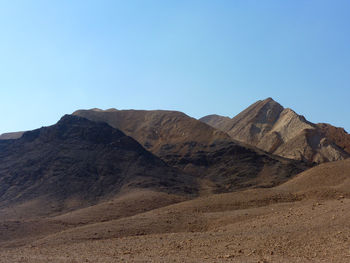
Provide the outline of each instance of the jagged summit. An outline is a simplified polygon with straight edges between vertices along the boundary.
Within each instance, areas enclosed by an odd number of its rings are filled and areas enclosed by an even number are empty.
[[[325,126],[318,126],[306,120],[304,116],[298,114],[290,108],[285,108],[271,98],[263,100],[259,100],[231,119],[220,116],[211,115],[203,117],[200,120],[210,125],[227,133],[234,139],[257,147],[265,151],[288,158],[320,163],[321,162],[341,160],[349,157],[349,153],[344,150],[349,149],[350,143],[345,142],[348,135]],[[337,133],[337,136],[330,135]],[[336,141],[335,137],[339,138]]]

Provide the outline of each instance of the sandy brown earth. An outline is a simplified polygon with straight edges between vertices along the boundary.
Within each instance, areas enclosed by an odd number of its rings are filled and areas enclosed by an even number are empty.
[[[165,193],[160,196],[153,192],[152,198],[146,199],[149,193],[145,191],[133,193],[112,201],[55,217],[37,219],[36,224],[46,225],[45,231],[39,227],[33,228],[33,233],[43,233],[35,238],[30,234],[31,225],[20,221],[1,222],[2,232],[6,223],[12,235],[27,231],[27,235],[22,233],[21,239],[13,240],[4,238],[0,244],[0,262],[350,262],[350,160],[317,166],[302,173],[286,183],[274,188],[254,189],[231,193],[204,196],[191,200],[183,201]],[[132,209],[146,207],[149,203],[156,204],[165,198],[169,199],[160,206],[150,207],[147,211],[135,210],[125,214],[126,208]],[[9,227],[16,222],[18,227]]]
[[[101,238],[89,237],[84,240],[66,240],[57,244],[49,238],[20,248],[2,248],[0,262],[349,262],[350,256],[350,230],[349,215],[350,199],[332,200],[316,200],[274,204],[262,207],[213,212],[201,212],[199,216],[205,218],[207,222],[201,222],[203,230],[190,232],[182,230],[178,232],[145,234],[141,233],[119,237]],[[196,223],[196,214],[192,213],[193,223]]]

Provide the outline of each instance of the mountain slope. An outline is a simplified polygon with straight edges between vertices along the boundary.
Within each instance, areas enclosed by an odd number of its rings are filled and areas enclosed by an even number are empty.
[[[112,197],[121,192],[129,189],[142,188],[170,193],[177,193],[183,195],[195,193],[196,182],[189,176],[167,165],[161,160],[143,148],[140,144],[120,131],[104,123],[93,122],[80,117],[66,115],[55,125],[27,132],[18,140],[0,141],[0,207],[26,203],[37,207],[42,206],[39,210],[46,213],[74,208],[96,203]]]
[[[331,196],[336,197],[343,195],[350,197],[350,159],[321,164],[299,174],[292,179],[276,188],[278,190],[282,190],[290,192],[307,194],[306,193],[315,195],[316,194],[323,197]]]
[[[320,127],[306,120],[303,116],[296,114],[293,110],[283,107],[272,99],[270,98],[262,101],[258,101],[236,116],[231,119],[219,116],[211,115],[199,119],[208,124],[229,134],[232,138],[259,148],[268,152],[291,159],[302,160],[319,163],[345,159],[350,156],[348,152],[344,151],[345,145],[338,145],[339,141],[335,140],[334,136],[330,136],[331,132],[326,133],[326,128],[321,129]],[[350,136],[343,133],[343,137]],[[345,139],[341,140],[345,143]]]

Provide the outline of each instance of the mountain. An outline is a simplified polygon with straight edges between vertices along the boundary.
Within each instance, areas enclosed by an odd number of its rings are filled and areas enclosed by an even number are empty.
[[[13,132],[11,133],[5,133],[0,135],[0,140],[5,140],[16,139],[20,138],[23,134],[25,132]]]
[[[343,130],[338,130],[329,125],[316,125],[306,120],[303,116],[299,115],[289,108],[285,108],[271,98],[263,100],[257,101],[232,119],[216,115],[208,115],[199,120],[229,134],[234,139],[246,143],[268,152],[287,158],[319,163],[340,160],[350,157],[349,150],[350,146],[349,141],[350,136]]]
[[[169,164],[202,179],[202,190],[209,193],[214,192],[225,192],[253,186],[272,186],[283,182],[292,176],[308,168],[305,164],[276,157],[241,144],[233,140],[225,133],[180,112],[168,111],[118,110],[114,109],[106,110],[94,109],[90,110],[79,110],[72,114],[96,121],[103,121],[114,127],[119,129],[134,138],[146,148]]]
[[[222,116],[215,114],[211,114],[213,115],[207,115],[199,120],[211,126],[217,128],[221,128],[219,129],[224,130],[224,127],[228,124],[230,123],[231,118],[230,118],[226,116]]]
[[[20,139],[0,141],[0,208],[17,205],[28,206],[38,209],[38,213],[58,212],[97,203],[102,200],[107,200],[122,192],[126,192],[132,189],[145,189],[180,195],[196,194],[196,181],[191,177],[176,169],[170,167],[157,157],[146,150],[136,141],[122,132],[104,123],[93,122],[81,117],[66,115],[55,125],[24,133]]]
[[[134,138],[148,150],[159,156],[163,156],[174,154],[181,156],[188,155],[199,149],[207,148],[211,145],[224,141],[232,141],[230,137],[225,133],[213,128],[212,127],[186,115],[183,112],[158,110],[153,111],[137,110],[122,110],[110,109],[105,111],[98,109],[90,110],[79,110],[73,113],[73,115],[80,116],[95,121],[102,121],[107,123],[113,127],[120,129],[126,134]]]

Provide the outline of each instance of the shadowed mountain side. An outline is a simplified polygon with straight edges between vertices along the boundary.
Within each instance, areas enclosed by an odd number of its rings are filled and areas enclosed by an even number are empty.
[[[234,139],[240,141],[277,155],[292,159],[303,160],[320,163],[330,161],[342,160],[350,157],[350,154],[346,150],[350,136],[343,131],[333,129],[328,126],[322,126],[323,128],[307,121],[303,116],[296,114],[293,110],[283,107],[272,99],[270,98],[262,101],[258,101],[250,106],[232,119],[216,115],[209,115],[200,119],[202,121],[229,134]]]
[[[215,193],[229,192],[244,188],[255,187],[272,187],[284,182],[295,175],[311,167],[305,163],[267,154],[261,151],[245,147],[233,142],[230,143],[218,144],[213,150],[203,151],[198,151],[180,158],[168,155],[163,157],[170,165],[180,168],[187,173],[198,175],[203,180],[202,187],[209,189]],[[205,182],[210,183],[205,186]]]
[[[40,212],[44,214],[52,212],[58,212],[91,204],[113,197],[122,190],[143,188],[183,195],[196,193],[196,184],[193,178],[176,169],[170,167],[157,157],[144,149],[140,144],[120,131],[111,127],[107,124],[94,122],[75,116],[66,115],[55,125],[27,132],[18,140],[0,141],[0,207],[24,203],[31,203],[43,206]]]

